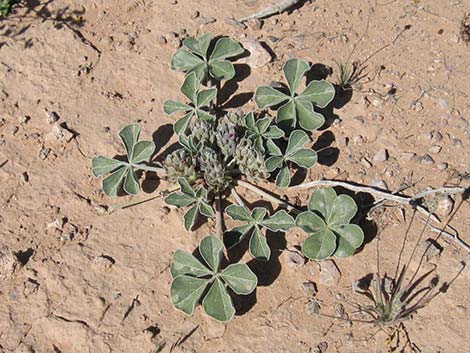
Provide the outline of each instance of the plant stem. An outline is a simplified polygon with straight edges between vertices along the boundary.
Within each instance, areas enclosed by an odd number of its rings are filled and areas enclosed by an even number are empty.
[[[216,207],[216,233],[218,237],[222,240],[223,240],[224,227],[223,223],[223,214],[221,198],[221,194],[217,193],[215,197]]]
[[[291,211],[295,213],[301,213],[302,211],[289,203],[271,194],[252,184],[242,180],[239,180],[235,183],[246,188],[256,193],[270,201],[274,203],[282,205],[286,207],[288,211]]]
[[[166,172],[164,168],[160,167],[154,167],[146,165],[140,164],[131,164],[132,167],[142,170],[158,173],[156,174],[165,174]]]
[[[234,199],[239,206],[246,206],[245,204],[235,189],[236,188],[231,188],[231,194]]]

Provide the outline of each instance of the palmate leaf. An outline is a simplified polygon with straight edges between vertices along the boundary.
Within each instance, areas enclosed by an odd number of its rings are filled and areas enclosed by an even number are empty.
[[[289,94],[286,94],[272,87],[266,86],[257,87],[254,98],[258,108],[263,109],[269,107],[280,106],[277,112],[276,120],[280,127],[289,131],[293,129],[298,125],[305,130],[312,131],[321,127],[324,123],[324,118],[322,114],[315,112],[314,107],[325,108],[333,99],[335,94],[335,90],[332,84],[324,80],[310,82],[302,93],[297,94],[297,90],[304,75],[310,69],[310,65],[306,62],[298,59],[290,59],[284,65],[283,70],[287,83]]]
[[[364,235],[362,229],[357,225],[349,223],[357,211],[357,207],[353,199],[347,195],[337,195],[333,188],[325,188],[317,190],[312,194],[308,204],[309,211],[304,212],[298,215],[295,224],[309,234],[308,238],[304,242],[302,246],[302,251],[304,255],[311,259],[323,259],[333,255],[340,257],[352,256],[361,245],[364,239]]]
[[[182,250],[177,250],[174,254],[171,266],[171,274],[173,278],[170,290],[171,303],[178,309],[189,315],[193,315],[195,307],[204,295],[202,306],[205,313],[216,320],[222,322],[229,322],[236,312],[226,286],[230,287],[236,295],[246,295],[252,293],[256,288],[258,281],[256,276],[246,264],[232,264],[220,271],[223,244],[217,237],[207,236],[200,241],[199,252],[205,263],[201,263],[196,257]],[[208,287],[210,289],[204,294]]]
[[[92,172],[95,177],[99,177],[109,173],[110,175],[103,179],[102,186],[104,192],[107,196],[116,197],[121,189],[126,193],[130,195],[136,195],[140,190],[140,188],[135,170],[139,169],[138,164],[149,160],[155,151],[155,145],[153,141],[138,141],[141,130],[140,124],[132,124],[123,128],[119,134],[127,155],[127,162],[102,156],[97,156],[92,159]]]
[[[202,215],[209,218],[214,218],[215,213],[212,207],[208,202],[208,191],[202,185],[198,190],[194,190],[185,178],[181,177],[177,179],[180,187],[180,191],[176,191],[169,194],[164,200],[168,204],[180,208],[192,206],[184,213],[184,226],[187,231],[191,230],[196,222],[198,216]]]
[[[209,33],[197,38],[188,37],[183,42],[183,48],[178,50],[173,56],[171,60],[171,69],[184,72],[188,75],[194,73],[198,80],[205,83],[209,78],[213,78],[217,80],[229,80],[235,76],[235,69],[232,63],[226,59],[237,57],[244,52],[243,47],[237,42],[227,37],[223,37],[217,40],[211,53],[208,53],[212,39],[212,35]]]
[[[276,177],[276,185],[280,188],[285,188],[290,185],[291,177],[288,162],[293,163],[303,168],[311,168],[317,161],[317,155],[315,151],[304,147],[304,146],[309,140],[308,135],[302,130],[294,130],[289,137],[288,144],[284,153],[273,142],[267,143],[267,148],[268,152],[271,156],[265,162],[266,169],[270,172],[280,169]]]
[[[175,122],[173,129],[177,135],[181,136],[186,132],[193,117],[195,117],[209,121],[212,121],[216,118],[209,113],[209,104],[217,95],[217,88],[212,88],[201,90],[200,87],[200,82],[195,72],[191,72],[186,76],[182,86],[181,91],[191,104],[184,103],[173,100],[168,100],[164,102],[163,109],[166,115],[172,115],[175,113],[185,113],[182,117]]]
[[[264,153],[266,149],[265,145],[269,143],[273,143],[272,139],[278,139],[284,136],[284,131],[275,125],[272,124],[272,120],[268,117],[262,118],[255,120],[253,112],[250,112],[244,116],[244,123],[247,130],[246,133],[246,137],[252,139],[257,150]]]
[[[284,210],[280,210],[271,216],[267,216],[267,211],[265,208],[257,207],[250,212],[246,206],[231,205],[225,208],[225,213],[230,216],[233,220],[244,222],[245,224],[234,228],[225,232],[224,237],[225,246],[230,249],[242,242],[245,238],[250,237],[249,244],[249,252],[252,257],[261,260],[269,260],[271,251],[267,243],[266,237],[260,229],[266,228],[272,231],[286,231],[292,228],[295,223],[295,219]]]

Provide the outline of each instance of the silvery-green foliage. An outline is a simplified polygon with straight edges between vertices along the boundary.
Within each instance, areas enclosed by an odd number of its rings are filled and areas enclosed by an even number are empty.
[[[236,147],[234,154],[234,158],[238,166],[241,173],[245,175],[251,179],[258,181],[267,179],[270,176],[265,166],[265,160],[263,154],[258,150],[255,147],[252,140],[245,137],[241,139]]]
[[[228,231],[224,235],[224,242],[227,249],[231,249],[249,236],[249,252],[252,257],[261,260],[269,260],[271,254],[271,250],[268,245],[266,237],[263,233],[261,229],[266,228],[272,231],[287,231],[293,227],[295,223],[294,218],[288,214],[285,210],[281,210],[275,213],[271,216],[267,216],[267,211],[265,208],[257,207],[250,211],[246,206],[230,205],[224,211],[234,220],[245,223]]]
[[[171,182],[176,182],[178,178],[183,177],[190,182],[194,181],[198,178],[198,174],[196,170],[196,161],[194,157],[184,149],[179,149],[166,156],[163,162],[163,166],[165,169],[167,179]]]
[[[289,93],[285,93],[278,89],[268,86],[262,86],[257,88],[254,99],[258,107],[262,109],[267,107],[280,106],[277,112],[276,122],[285,130],[291,130],[298,125],[303,129],[311,131],[320,128],[324,123],[324,117],[319,113],[314,111],[314,106],[321,108],[325,108],[333,99],[335,94],[335,90],[332,84],[324,80],[317,80],[311,81],[301,93],[296,94],[302,79],[306,72],[310,70],[310,66],[307,62],[297,59],[290,59],[285,64],[283,68],[284,75],[286,79]]]
[[[291,177],[288,163],[290,162],[304,168],[311,168],[317,161],[317,155],[315,151],[309,148],[304,148],[304,146],[309,140],[308,135],[302,130],[294,130],[290,135],[285,152],[283,154],[279,147],[271,141],[267,143],[267,148],[271,156],[266,161],[266,169],[270,172],[280,169],[276,178],[276,185],[282,189],[290,185]]]
[[[223,256],[223,244],[219,239],[213,236],[207,236],[201,240],[199,247],[199,253],[203,260],[203,263],[191,254],[179,249],[175,251],[171,267],[172,282],[170,292],[171,303],[178,309],[189,315],[193,314],[196,306],[203,296],[202,306],[205,313],[216,320],[222,322],[227,322],[231,320],[236,312],[227,288],[228,287],[237,295],[246,295],[252,293],[256,288],[258,281],[256,276],[246,264],[237,263],[228,265],[224,270],[220,269]]]
[[[232,180],[229,169],[226,166],[219,158],[219,156],[213,149],[209,147],[205,147],[199,154],[198,159],[201,169],[204,173],[204,179],[210,189],[216,192],[221,192],[228,188]]]
[[[189,100],[190,104],[188,104],[173,100],[169,100],[165,101],[163,109],[167,115],[171,115],[175,113],[181,113],[185,114],[174,124],[174,131],[178,134],[185,133],[193,117],[195,116],[200,119],[208,121],[212,121],[216,118],[209,113],[209,104],[217,95],[217,88],[211,88],[200,90],[200,81],[194,72],[186,76],[182,86],[181,91],[185,97]]]
[[[224,117],[219,120],[217,127],[215,131],[215,136],[217,143],[217,145],[225,158],[226,160],[233,155],[238,142],[238,138],[235,124],[230,121],[229,119]]]
[[[340,257],[347,257],[353,255],[358,247],[363,243],[364,237],[363,230],[357,225],[349,223],[357,211],[357,206],[353,199],[347,195],[337,195],[334,189],[330,188],[324,188],[315,191],[311,196],[308,205],[309,210],[298,215],[295,224],[309,234],[308,238],[304,242],[302,246],[302,251],[304,255],[311,259],[323,259],[333,255]]]
[[[187,231],[190,231],[194,225],[199,214],[203,215],[210,218],[213,218],[215,214],[213,208],[208,202],[208,191],[202,186],[195,191],[185,178],[179,178],[178,183],[180,187],[180,192],[174,192],[169,194],[165,199],[165,203],[181,208],[191,206],[184,216],[184,226]]]
[[[254,144],[257,150],[261,152],[265,152],[265,145],[268,140],[271,144],[273,139],[278,139],[284,136],[284,131],[272,123],[271,118],[267,117],[255,120],[254,112],[250,112],[244,116],[244,123],[247,130],[246,132],[246,136],[254,141]]]
[[[220,81],[232,79],[235,75],[235,70],[233,65],[228,59],[238,56],[245,51],[239,43],[227,37],[223,37],[217,40],[211,51],[209,51],[212,39],[212,35],[208,33],[196,39],[191,37],[186,38],[183,42],[183,48],[178,50],[171,58],[171,69],[184,72],[188,74],[194,73],[200,82],[205,82],[210,78]]]
[[[191,125],[190,132],[190,136],[193,140],[195,144],[203,146],[204,145],[209,145],[215,143],[215,138],[213,128],[213,123],[202,119],[196,119],[194,123]]]
[[[135,170],[139,168],[139,163],[149,160],[155,150],[155,145],[153,141],[138,141],[141,130],[140,124],[132,124],[125,127],[120,131],[119,135],[126,151],[127,158],[127,162],[102,156],[94,157],[92,161],[92,172],[95,177],[99,177],[105,174],[112,173],[103,179],[102,186],[104,193],[111,197],[116,196],[121,188],[128,194],[135,195],[141,190]]]

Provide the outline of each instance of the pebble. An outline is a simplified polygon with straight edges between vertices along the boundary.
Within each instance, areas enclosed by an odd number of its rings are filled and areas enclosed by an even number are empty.
[[[440,162],[437,166],[438,169],[441,170],[446,170],[448,167],[448,163],[444,162]]]
[[[52,111],[46,111],[47,118],[47,122],[50,124],[52,124],[56,123],[59,119],[59,117],[57,113]]]
[[[302,283],[302,289],[306,297],[314,297],[317,293],[318,292],[316,286],[314,282],[310,281],[306,281]]]
[[[404,152],[401,154],[401,158],[406,161],[410,161],[416,159],[416,154],[412,152]]]
[[[313,299],[307,303],[305,309],[306,313],[309,315],[318,315],[320,312],[321,306],[320,308],[320,304],[317,299]]]
[[[443,137],[441,133],[438,131],[437,131],[433,133],[433,139],[436,143],[437,142],[441,141]]]
[[[49,154],[50,153],[50,149],[46,148],[45,149],[44,147],[40,149],[38,155],[41,160],[45,160]]]
[[[252,68],[260,68],[266,65],[272,61],[272,57],[268,50],[266,49],[262,43],[254,39],[247,38],[241,42],[244,48],[250,52],[249,56],[238,61],[247,64]]]
[[[430,239],[426,239],[419,244],[419,246],[424,255],[428,261],[433,258],[441,256],[440,255],[442,250],[435,241],[434,241]]]
[[[101,268],[106,270],[109,269],[114,265],[115,261],[111,258],[108,256],[101,255],[94,258],[94,264]]]
[[[45,136],[45,140],[46,142],[57,143],[66,143],[70,142],[73,138],[74,134],[67,129],[62,126],[58,123],[55,123],[51,129]]]
[[[451,213],[454,207],[454,202],[452,198],[448,195],[444,195],[446,196],[442,196],[438,202],[437,208],[436,212],[440,215],[445,216],[449,216]]]
[[[372,181],[369,184],[369,186],[384,190],[388,190],[388,186],[384,180],[377,179]]]
[[[197,23],[200,25],[205,25],[216,22],[216,19],[212,17],[208,16],[201,16],[197,19]]]
[[[462,141],[460,139],[456,138],[452,139],[452,142],[453,146],[460,147],[464,146],[463,145]]]
[[[334,286],[338,284],[341,278],[341,274],[338,268],[333,260],[323,260],[325,261],[320,262],[320,270],[319,283],[326,286]]]
[[[14,256],[6,251],[4,251],[0,250],[0,280],[5,280],[11,276],[15,270],[17,266],[17,262]]]
[[[355,144],[365,143],[366,141],[366,139],[361,135],[357,135],[352,138],[352,142]]]
[[[29,176],[27,172],[24,172],[20,174],[20,178],[21,182],[26,183],[29,181]]]
[[[168,41],[167,40],[165,37],[166,36],[161,35],[158,37],[158,41],[160,45],[164,45],[167,44]]]
[[[435,163],[434,159],[429,155],[427,154],[419,158],[420,162],[421,163],[427,165],[431,165]]]
[[[294,247],[291,247],[286,250],[286,257],[287,265],[294,268],[298,268],[303,266],[306,262],[307,261],[305,257],[301,254],[301,252]]]
[[[362,157],[360,161],[362,165],[366,168],[371,168],[373,166],[371,162],[365,157]]]
[[[389,156],[387,149],[382,149],[374,155],[373,160],[375,162],[376,162],[380,163],[385,161],[388,160]]]
[[[326,341],[322,341],[324,342],[321,342],[315,347],[310,350],[311,353],[323,353],[327,352],[328,347],[328,343]]]
[[[13,126],[8,129],[9,133],[13,136],[15,136],[19,130],[19,127],[17,126]]]
[[[194,11],[191,15],[191,17],[192,19],[196,19],[200,16],[200,12],[196,10],[197,11]]]
[[[18,118],[18,122],[21,124],[26,124],[30,119],[30,117],[28,116],[21,116]]]
[[[436,145],[434,145],[430,147],[429,150],[430,153],[437,154],[441,152],[442,148],[443,147]]]

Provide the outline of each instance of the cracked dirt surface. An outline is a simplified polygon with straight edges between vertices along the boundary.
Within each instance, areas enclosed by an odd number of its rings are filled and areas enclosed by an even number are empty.
[[[305,312],[308,301],[300,285],[308,279],[318,284],[317,298],[324,312],[333,314],[338,292],[355,301],[364,301],[350,290],[353,281],[375,270],[376,237],[352,258],[335,261],[342,275],[338,285],[330,287],[319,285],[319,268],[313,261],[300,268],[289,267],[286,252],[278,251],[269,264],[249,264],[263,276],[255,294],[236,303],[239,315],[227,326],[210,321],[198,308],[192,318],[172,309],[168,296],[171,279],[168,268],[174,249],[194,250],[202,237],[215,229],[212,221],[190,234],[184,231],[181,211],[167,212],[161,199],[107,214],[105,207],[128,199],[110,200],[102,195],[99,181],[91,177],[90,160],[95,154],[110,155],[122,153],[117,134],[122,126],[139,120],[145,138],[153,138],[162,153],[175,138],[168,133],[174,120],[161,112],[164,100],[178,97],[182,76],[169,70],[169,61],[177,42],[169,33],[174,32],[180,37],[211,32],[241,40],[247,37],[265,41],[275,56],[274,60],[239,80],[240,93],[254,92],[255,86],[281,80],[281,63],[293,56],[336,69],[334,60],[345,60],[357,41],[365,34],[351,58],[362,61],[393,41],[406,26],[412,25],[394,43],[371,57],[367,64],[368,76],[345,105],[338,101],[332,112],[336,122],[313,137],[321,137],[323,163],[311,169],[306,178],[338,178],[366,184],[382,179],[392,191],[405,184],[412,185],[407,194],[456,182],[468,187],[469,181],[456,178],[470,171],[470,123],[469,47],[459,40],[459,22],[470,9],[468,1],[389,1],[319,0],[305,3],[297,9],[265,20],[261,30],[251,24],[244,30],[223,22],[230,15],[239,18],[271,4],[269,0],[243,0],[224,2],[179,0],[93,1],[27,1],[0,23],[0,263],[0,352],[93,352],[274,352],[316,352],[327,343],[327,352],[386,352],[386,334],[368,324],[339,322]],[[468,352],[469,275],[466,269],[448,290],[406,323],[411,340],[424,352]],[[392,269],[406,225],[398,208],[386,208],[373,215],[380,239],[384,268]],[[453,279],[467,253],[444,238],[437,240],[443,252],[426,263],[427,268],[435,264],[443,281]],[[70,141],[57,143],[46,138],[50,128],[46,111],[55,112],[75,136]],[[469,203],[464,203],[450,224],[470,243]],[[276,250],[300,243],[305,235],[295,231],[269,240]],[[145,194],[167,189],[170,185],[147,177],[143,186]],[[374,155],[385,147],[390,157],[384,162],[373,162]],[[307,191],[287,195],[305,202]],[[242,195],[253,202],[257,198],[248,191]],[[201,24],[204,17],[217,20],[211,24]],[[420,228],[416,223],[412,233],[416,238]],[[335,81],[336,70],[328,80]]]

